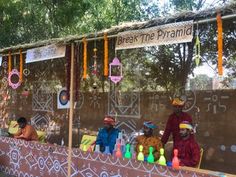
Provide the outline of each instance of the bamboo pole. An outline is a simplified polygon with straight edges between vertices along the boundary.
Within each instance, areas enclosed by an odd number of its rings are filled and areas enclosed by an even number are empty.
[[[72,127],[73,119],[74,103],[74,81],[73,83],[74,79],[74,43],[72,43],[71,46],[71,66],[70,71],[71,69],[70,78],[70,101],[69,118],[69,135],[68,152],[68,171],[67,176],[70,177],[71,175],[71,166],[72,162],[71,164],[72,156]]]

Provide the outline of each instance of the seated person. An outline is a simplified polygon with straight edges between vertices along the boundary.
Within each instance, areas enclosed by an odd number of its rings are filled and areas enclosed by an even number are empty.
[[[101,128],[99,131],[96,141],[96,145],[100,145],[100,151],[103,152],[105,151],[105,147],[108,146],[111,154],[113,153],[114,147],[116,143],[116,139],[118,138],[119,130],[115,128],[114,127],[115,123],[115,119],[114,118],[109,116],[105,116],[104,121],[104,128]]]
[[[149,148],[151,145],[154,149],[153,151],[154,159],[156,162],[159,158],[159,151],[161,147],[162,149],[162,144],[160,138],[156,136],[153,135],[153,129],[157,128],[156,124],[155,126],[151,121],[145,121],[143,124],[143,129],[144,135],[141,135],[136,138],[137,145],[136,146],[136,152],[138,155],[139,151],[139,145],[142,145],[143,147],[143,151],[145,160],[146,160],[149,154]]]
[[[194,137],[193,132],[193,128],[191,124],[187,121],[184,121],[179,124],[180,131],[179,131],[181,139],[176,145],[177,150],[178,148],[178,157],[180,161],[180,166],[184,166],[195,167],[198,165],[200,158],[200,150],[199,146],[195,140]]]
[[[20,128],[17,133],[14,134],[14,138],[27,140],[28,141],[38,141],[38,136],[36,131],[33,126],[29,125],[27,122],[26,118],[22,117],[20,117],[17,121],[18,125],[19,123],[19,128]]]

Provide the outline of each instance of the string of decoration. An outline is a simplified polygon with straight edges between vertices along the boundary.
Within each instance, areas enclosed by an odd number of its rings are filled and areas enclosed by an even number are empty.
[[[8,73],[9,75],[12,69],[12,59],[11,52],[9,50],[8,59]]]
[[[108,76],[108,40],[107,33],[105,33],[104,36],[104,76]]]
[[[221,14],[219,13],[217,13],[217,19],[218,35],[218,73],[221,77],[223,74],[223,65],[222,67],[223,61],[223,34],[222,23]]]
[[[93,47],[94,56],[93,54],[94,61],[92,74],[96,76],[98,75],[97,66],[97,54],[96,41],[94,43],[94,49]]]
[[[195,47],[194,45],[195,53],[195,63],[197,67],[200,63],[200,57],[201,59],[200,52],[200,41],[199,36],[198,23],[197,25],[196,36]]]
[[[78,87],[80,80],[79,81],[80,75],[78,74],[79,70],[79,66],[78,68],[79,64],[78,65],[79,61],[79,44],[77,44],[79,43],[75,44],[74,57],[75,63],[74,61],[75,67],[75,101],[78,101]]]
[[[71,45],[67,45],[66,48],[66,56],[67,66],[66,64],[67,68],[66,68],[67,70],[66,83],[67,95],[68,101],[70,98],[70,75],[71,61]]]
[[[82,53],[79,51],[82,51],[82,45],[80,45],[80,42],[77,47],[78,48],[77,51],[78,49],[77,60],[77,68],[78,68],[76,72],[76,75],[79,76],[75,79],[77,79],[76,81],[77,85],[76,96],[77,94],[76,98],[76,102],[78,102],[82,100],[82,98],[80,94],[80,86],[81,82],[80,84],[81,80],[81,72],[80,67],[81,69],[81,64],[80,60]]]
[[[83,38],[83,41],[82,39],[84,48],[83,53],[83,79],[86,79],[87,77],[87,43],[86,38]]]
[[[20,82],[23,82],[23,58],[22,49],[20,49]]]

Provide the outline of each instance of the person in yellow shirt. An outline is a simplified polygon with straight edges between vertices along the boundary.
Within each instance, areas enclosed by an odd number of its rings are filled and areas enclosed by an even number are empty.
[[[28,141],[38,141],[38,136],[36,131],[33,126],[29,125],[27,122],[26,118],[22,117],[20,117],[17,121],[18,124],[20,129],[18,131],[15,135],[14,133],[14,138],[27,140]]]
[[[149,152],[149,147],[152,146],[154,150],[153,149],[153,154],[156,162],[159,158],[159,151],[162,146],[161,140],[158,136],[154,136],[153,134],[153,130],[158,127],[155,125],[150,121],[145,121],[143,124],[143,129],[144,135],[141,135],[136,138],[137,145],[136,146],[136,151],[137,155],[139,151],[139,146],[142,145],[143,147],[144,159],[146,160],[148,156]]]

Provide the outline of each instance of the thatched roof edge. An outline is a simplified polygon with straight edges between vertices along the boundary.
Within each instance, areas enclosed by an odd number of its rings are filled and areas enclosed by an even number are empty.
[[[114,26],[110,28],[96,33],[96,37],[100,37],[104,35],[105,31],[108,35],[115,35],[121,32],[125,31],[143,29],[159,25],[181,21],[185,21],[190,20],[198,21],[203,19],[216,17],[217,12],[221,12],[222,16],[232,14],[236,14],[236,2],[234,2],[223,7],[213,8],[208,9],[200,11],[193,12],[189,11],[178,13],[169,17],[160,17],[147,21],[141,22],[137,22],[125,23],[121,25],[117,26]],[[6,53],[10,51],[15,52],[19,50],[19,49],[26,50],[32,48],[40,47],[43,46],[51,44],[66,44],[77,41],[81,40],[84,37],[89,38],[93,38],[95,37],[95,33],[88,33],[90,34],[80,35],[72,35],[60,38],[54,38],[52,39],[39,41],[34,43],[20,44],[15,46],[11,46],[6,48],[1,49],[0,52],[2,54]]]

